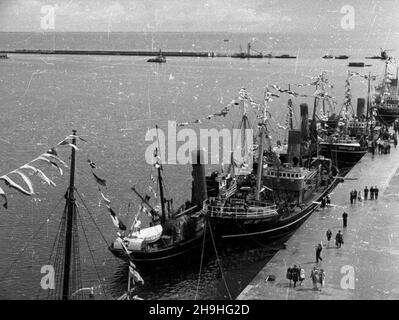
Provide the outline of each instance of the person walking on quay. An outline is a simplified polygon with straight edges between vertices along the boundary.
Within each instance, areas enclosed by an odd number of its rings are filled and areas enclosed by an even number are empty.
[[[367,185],[364,189],[364,200],[367,200],[368,196],[369,190],[367,187]]]
[[[360,204],[362,201],[362,197],[361,192],[362,191],[358,190],[357,195],[357,199]]]
[[[398,142],[397,135],[395,131],[394,138],[394,146],[396,149]]]
[[[322,289],[323,288],[325,284],[325,277],[326,277],[325,273],[323,269],[320,269],[318,273],[319,278],[319,282]]]
[[[374,188],[372,185],[370,188],[370,200],[374,200]]]
[[[378,186],[375,186],[374,191],[375,196],[375,200],[378,200],[378,196],[379,190],[377,187]]]
[[[357,192],[354,188],[353,194],[354,200],[354,204],[356,204],[357,196]]]
[[[311,272],[310,278],[312,279],[313,284],[313,288],[314,290],[318,290],[317,283],[319,279],[318,275],[318,271],[316,267],[317,266],[314,266]]]
[[[323,197],[321,201],[321,203],[320,208],[324,209],[326,206],[326,199]]]
[[[341,246],[344,242],[343,239],[343,234],[342,236],[341,230],[339,230],[335,237],[336,243],[337,248],[341,248]]]
[[[327,195],[326,200],[326,205],[329,206],[331,205],[331,199],[330,195]]]
[[[300,267],[302,266],[298,266],[299,272],[299,281],[300,281],[299,285],[302,286],[302,283],[305,279],[305,270],[302,268]]]
[[[316,247],[316,263],[320,262],[319,261],[319,260],[322,261],[323,259],[321,257],[322,245],[320,242]]]
[[[286,277],[289,281],[289,285],[291,288],[291,284],[293,273],[293,267],[289,266],[287,270]]]
[[[350,202],[352,206],[353,203],[353,190],[351,190],[350,193]]]
[[[298,267],[295,264],[292,270],[292,278],[294,286],[295,289],[296,285],[296,284],[299,280],[300,271]]]
[[[343,226],[344,228],[347,227],[347,219],[348,215],[345,211],[342,215],[343,221]]]
[[[328,243],[328,248],[329,246],[332,235],[332,232],[329,228],[326,233],[326,235]]]

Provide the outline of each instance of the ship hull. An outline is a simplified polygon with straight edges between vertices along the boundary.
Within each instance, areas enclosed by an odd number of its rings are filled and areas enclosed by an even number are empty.
[[[316,210],[319,205],[319,201],[333,190],[339,181],[335,178],[332,183],[321,191],[315,196],[310,199],[305,207],[301,211],[296,214],[281,220],[279,216],[260,218],[240,218],[242,219],[225,217],[209,217],[210,224],[216,235],[217,236],[223,239],[240,239],[244,238],[249,239],[256,237],[267,238],[272,238],[284,235],[284,234],[297,228],[301,224]]]
[[[377,118],[382,124],[387,125],[391,125],[397,119],[399,119],[399,106],[396,106],[396,107],[388,109],[381,107],[377,107],[376,110],[377,111],[376,114]]]
[[[339,145],[326,143],[324,144],[320,144],[321,149],[320,153],[324,156],[332,159],[334,163],[339,168],[345,168],[350,167],[356,164],[368,151],[368,147],[355,146],[351,146]]]
[[[174,260],[182,257],[197,250],[201,250],[204,239],[203,232],[196,236],[186,241],[180,242],[169,247],[158,250],[148,251],[132,251],[130,255],[130,260],[141,265],[144,264],[158,264],[168,263]],[[119,258],[123,260],[128,260],[128,257],[122,249],[116,249],[111,245],[109,249],[115,257]]]

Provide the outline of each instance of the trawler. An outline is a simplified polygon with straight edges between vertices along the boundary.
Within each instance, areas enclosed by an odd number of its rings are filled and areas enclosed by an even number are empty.
[[[307,136],[308,130],[308,119],[303,119],[303,125],[301,129],[307,131],[295,130],[289,130],[287,162],[283,162],[279,156],[272,150],[268,130],[267,104],[266,100],[260,117],[257,156],[249,153],[248,156],[253,157],[254,163],[253,171],[246,175],[239,175],[235,177],[235,171],[225,175],[214,172],[211,176],[207,177],[208,197],[204,204],[204,210],[209,218],[210,224],[216,235],[225,239],[261,237],[275,237],[286,233],[300,225],[319,205],[321,199],[331,192],[338,182],[337,174],[331,160],[321,156],[312,157],[311,147],[306,160],[302,157],[303,136]],[[315,118],[313,122],[310,138],[311,146],[316,147],[315,128]]]
[[[321,77],[319,82],[316,86],[316,90],[320,90],[322,98],[322,106],[320,118],[319,142],[320,150],[320,154],[332,159],[334,165],[341,169],[346,169],[351,167],[359,161],[368,150],[368,144],[367,140],[368,132],[368,118],[369,110],[365,113],[365,108],[364,99],[358,99],[357,114],[355,114],[352,103],[352,99],[349,79],[351,74],[348,72],[348,78],[345,85],[345,95],[344,102],[339,113],[335,112],[335,106],[328,93],[326,87],[326,76]],[[314,113],[316,113],[320,98],[314,97]],[[329,112],[326,112],[326,103],[330,108]]]
[[[375,104],[374,109],[376,112],[377,119],[380,120],[381,124],[387,126],[392,125],[395,120],[399,118],[399,99],[398,76],[398,72],[399,68],[396,69],[396,75],[395,79],[389,69],[392,65],[392,60],[388,58],[385,62],[385,69],[383,79],[381,83],[375,88]]]
[[[155,167],[157,168],[160,203],[160,212],[150,204],[148,197],[141,195],[133,186],[132,191],[140,198],[142,208],[151,215],[152,221],[148,227],[142,229],[138,227],[132,228],[130,233],[126,236],[122,235],[115,240],[111,245],[109,249],[115,256],[122,259],[126,259],[125,251],[129,252],[129,256],[131,260],[137,263],[157,263],[166,262],[183,255],[201,246],[204,237],[205,221],[202,211],[202,205],[207,196],[205,184],[205,180],[204,167],[201,161],[201,151],[198,151],[195,156],[198,156],[197,160],[193,162],[192,200],[185,203],[175,210],[173,207],[173,199],[166,200],[164,194],[164,186],[162,172],[163,170],[160,158],[156,155]]]

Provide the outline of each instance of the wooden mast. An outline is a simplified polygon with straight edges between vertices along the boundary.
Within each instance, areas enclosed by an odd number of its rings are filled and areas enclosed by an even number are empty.
[[[71,270],[71,260],[73,232],[73,222],[75,214],[76,214],[75,209],[74,186],[75,177],[75,148],[72,147],[70,177],[70,181],[67,198],[67,211],[66,222],[65,241],[64,262],[63,277],[63,281],[62,300],[69,300],[69,286]],[[73,130],[72,145],[76,145],[76,130]]]
[[[161,223],[165,223],[166,219],[165,204],[164,194],[163,185],[163,181],[161,173],[162,169],[162,164],[160,163],[158,163],[158,169],[157,167],[158,173],[158,179],[159,187],[161,202],[161,213],[162,211]],[[158,150],[160,154],[161,152],[159,146],[159,138],[158,140]],[[158,137],[158,127],[156,124],[157,135]]]

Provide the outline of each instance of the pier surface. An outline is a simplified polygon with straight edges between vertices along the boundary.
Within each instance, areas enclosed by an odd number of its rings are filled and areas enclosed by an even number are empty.
[[[286,249],[281,249],[265,266],[236,299],[241,300],[264,300],[268,299],[289,300],[312,300],[343,299],[347,300],[366,299],[399,299],[399,157],[399,150],[392,147],[390,155],[366,154],[348,174],[346,178],[356,178],[356,180],[348,180],[338,185],[331,195],[332,204],[337,206],[317,210],[304,222],[288,241]],[[317,265],[326,272],[325,286],[319,291],[314,290],[310,275],[312,269],[316,264],[315,247],[321,240],[323,244],[321,255],[323,261]],[[369,200],[351,205],[349,194],[352,189],[361,190],[372,185],[379,187],[378,200]],[[286,277],[287,268],[296,264],[305,269],[306,278],[302,285],[293,288]],[[340,248],[335,247],[335,236],[339,229],[344,234],[344,245]],[[348,226],[343,228],[342,212],[348,212]],[[326,231],[330,228],[333,234],[329,245],[327,244]],[[264,281],[270,275],[275,275],[275,281]]]

